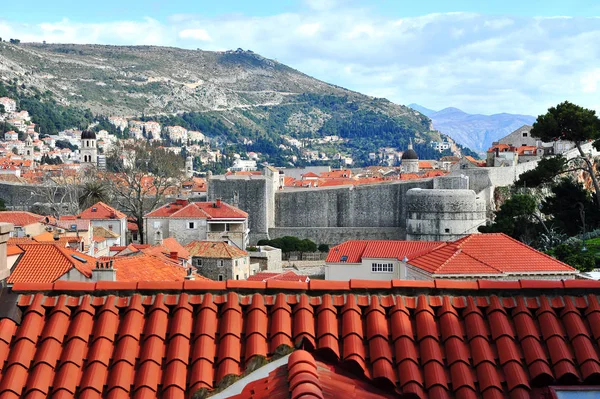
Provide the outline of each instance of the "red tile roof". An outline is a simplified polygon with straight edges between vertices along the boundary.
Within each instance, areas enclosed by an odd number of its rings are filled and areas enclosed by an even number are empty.
[[[230,397],[229,399],[305,398],[310,399],[314,398],[333,399],[341,398],[356,399],[368,398],[373,399],[397,398],[398,396],[377,388],[375,384],[365,379],[359,378],[343,368],[339,362],[326,362],[318,360],[316,356],[305,350],[296,350],[289,357],[286,365],[281,366],[272,371],[267,377],[248,383],[240,394]]]
[[[23,227],[32,224],[36,223],[40,223],[44,220],[44,216],[35,214],[30,212],[22,211],[0,211],[0,222],[5,223],[11,223],[15,226]]]
[[[92,220],[117,219],[121,219],[126,218],[125,214],[117,210],[102,202],[97,202],[97,203],[88,208],[80,213],[77,217],[81,219]]]
[[[575,269],[508,236],[500,233],[494,234],[473,234],[453,242],[447,243],[424,254],[409,259],[408,263],[431,273],[440,275],[449,274],[502,274],[506,273],[559,272],[574,272]]]
[[[190,256],[194,257],[217,258],[222,258],[233,259],[248,256],[248,253],[236,247],[220,241],[192,241],[184,247],[189,253]]]
[[[0,359],[4,365],[0,379],[0,397],[140,397],[185,398],[202,388],[213,389],[228,375],[240,375],[255,356],[270,357],[282,346],[306,349],[317,360],[316,366],[304,352],[290,358],[287,382],[275,388],[269,398],[301,397],[302,393],[314,392],[314,397],[352,397],[353,385],[366,392],[356,391],[355,397],[378,398],[382,394],[369,388],[371,383],[389,395],[425,398],[528,398],[533,389],[553,385],[597,386],[600,376],[600,304],[598,296],[600,281],[483,281],[463,282],[441,281],[356,281],[342,282],[313,280],[309,283],[275,281],[259,282],[236,281],[222,282],[206,281],[118,283],[114,282],[80,283],[61,281],[51,284],[15,284],[13,291],[22,314],[0,319]],[[271,385],[255,381],[256,392],[241,398],[261,397],[260,389]],[[344,369],[343,378],[329,374],[332,364]]]
[[[132,256],[116,257],[113,258],[113,266],[116,270],[116,275],[117,281],[122,282],[157,281],[183,281],[187,273],[187,269],[175,262],[166,258],[162,257],[153,256],[149,254],[137,254]]]
[[[284,281],[288,281],[309,282],[310,280],[308,276],[303,275],[299,275],[292,271],[288,271],[280,273],[264,272],[260,272],[250,276],[247,279],[247,281],[264,281],[271,280]]]
[[[145,217],[170,218],[186,218],[191,219],[195,218],[212,219],[245,219],[249,216],[247,213],[222,201],[220,203],[221,205],[217,207],[215,202],[189,202],[186,200],[178,200],[172,203],[167,204],[145,215]]]
[[[382,258],[397,259],[401,260],[405,257],[409,257],[416,253],[420,253],[424,250],[428,249],[432,249],[442,244],[441,242],[415,241],[372,240],[352,240],[343,243],[331,248],[326,259],[327,263],[338,263],[342,262],[351,263],[360,263],[362,258]],[[342,260],[343,256],[347,259]]]
[[[9,245],[11,244],[7,245],[7,256],[11,256],[18,255],[24,252],[23,249],[22,249],[16,245]]]
[[[8,284],[21,283],[50,283],[54,282],[73,268],[77,268],[85,277],[91,278],[91,270],[95,265],[96,259],[82,253],[65,248],[59,244],[45,244],[37,243],[35,244],[22,244],[18,246],[25,252],[16,264],[7,280]]]

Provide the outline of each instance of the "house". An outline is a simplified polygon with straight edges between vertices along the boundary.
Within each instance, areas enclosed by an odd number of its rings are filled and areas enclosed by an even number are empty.
[[[45,218],[44,216],[24,211],[0,211],[0,223],[9,223],[13,224],[13,230],[11,233],[11,237],[18,237],[33,236],[41,234],[46,231]]]
[[[125,214],[117,210],[102,202],[98,202],[77,215],[77,219],[88,220],[91,222],[92,227],[103,227],[110,231],[119,235],[119,241],[120,245],[127,245],[127,218]]]
[[[163,238],[172,237],[184,246],[193,241],[224,241],[241,249],[245,249],[248,243],[248,214],[220,200],[212,202],[191,202],[183,199],[179,199],[174,202],[165,205],[145,215],[144,220],[145,242],[153,245],[159,243]]]
[[[0,353],[4,364],[0,381],[0,395],[8,397],[138,397],[187,398],[219,392],[215,397],[241,399],[294,398],[521,398],[530,399],[598,397],[600,372],[599,328],[600,320],[599,282],[578,280],[560,281],[375,281],[353,280],[345,282],[229,281],[220,282],[199,280],[144,283],[100,281],[96,283],[62,282],[51,284],[21,283],[0,291]]]
[[[17,132],[13,131],[9,131],[4,134],[4,140],[7,141],[15,141],[19,140],[19,135]]]
[[[284,281],[303,282],[307,283],[311,280],[309,277],[304,275],[300,275],[292,271],[288,271],[284,272],[259,272],[248,277],[247,280],[250,281],[259,281],[263,282],[270,281]]]
[[[194,241],[184,246],[191,256],[192,262],[192,266],[196,268],[197,272],[201,275],[217,281],[232,280],[244,280],[254,273],[258,270],[258,265],[251,269],[249,254],[247,252],[224,242],[202,241]]]
[[[380,280],[424,280],[445,279],[472,280],[477,278],[511,280],[523,278],[534,279],[573,279],[579,275],[577,270],[504,234],[494,233],[490,234],[472,234],[451,242],[355,240],[346,242],[331,248],[326,260],[326,280],[348,280],[354,278]]]
[[[97,259],[90,256],[69,248],[59,243],[33,243],[31,244],[19,244],[18,246],[23,252],[12,268],[11,273],[7,280],[7,284],[22,283],[53,283],[58,280],[77,281],[89,281],[92,277],[92,269]]]

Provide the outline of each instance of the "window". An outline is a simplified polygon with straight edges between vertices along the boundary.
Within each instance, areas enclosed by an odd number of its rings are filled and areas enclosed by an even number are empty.
[[[230,225],[226,223],[225,226],[225,231],[228,231],[226,232],[230,231]]]
[[[217,260],[217,266],[219,267],[223,267],[224,263],[224,261],[222,260]]]
[[[236,280],[239,280],[239,275],[236,275]]]
[[[223,276],[224,275],[220,274],[218,276],[218,281],[223,281]]]
[[[153,223],[153,227],[156,229],[160,228],[161,226],[161,222],[159,221],[154,221]]]
[[[445,233],[450,233],[450,229],[449,228],[445,228]]]
[[[188,229],[194,229],[195,227],[195,222],[188,222]]]
[[[198,258],[193,259],[195,260],[195,265],[198,267],[202,266],[202,259]]]
[[[111,231],[113,231],[113,226],[111,223],[109,226],[108,224],[108,229]]]
[[[526,132],[522,132],[522,137],[528,137],[528,133]]]
[[[394,265],[391,263],[372,263],[372,272],[383,273],[393,273],[394,271]]]

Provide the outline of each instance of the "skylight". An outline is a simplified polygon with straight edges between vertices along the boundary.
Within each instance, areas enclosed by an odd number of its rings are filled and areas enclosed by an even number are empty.
[[[83,263],[87,263],[87,260],[76,255],[71,254],[73,255],[70,256],[77,260]]]
[[[346,262],[348,258],[348,256],[344,255],[340,258],[341,262]]]

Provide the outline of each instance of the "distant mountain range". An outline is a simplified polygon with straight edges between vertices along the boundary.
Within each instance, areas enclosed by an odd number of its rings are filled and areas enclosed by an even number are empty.
[[[460,144],[478,152],[484,152],[490,147],[492,143],[524,125],[531,125],[536,120],[535,116],[503,113],[491,115],[469,114],[459,109],[451,107],[436,111],[429,109],[417,104],[410,104],[409,107],[428,117],[432,120],[434,128],[451,137]]]

